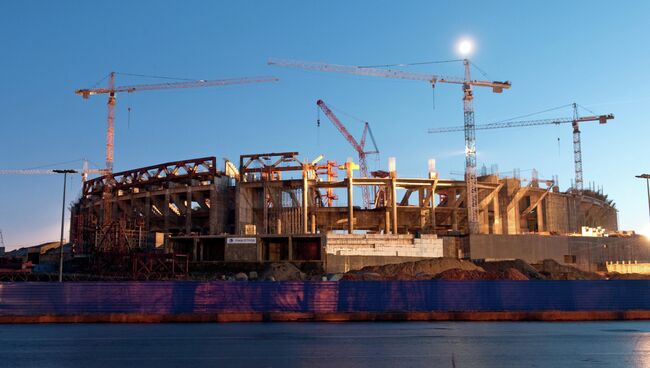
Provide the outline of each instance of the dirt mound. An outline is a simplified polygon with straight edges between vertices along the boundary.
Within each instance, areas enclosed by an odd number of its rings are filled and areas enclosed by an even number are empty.
[[[623,274],[615,272],[605,274],[607,278],[613,280],[650,280],[650,275],[648,274]]]
[[[474,263],[479,266],[483,268],[487,272],[493,272],[497,273],[502,272],[506,272],[510,269],[516,269],[528,279],[533,280],[542,280],[547,278],[540,273],[533,267],[524,261],[520,259],[515,260],[493,261],[475,261]]]
[[[286,262],[282,263],[273,263],[266,265],[260,276],[260,280],[277,281],[300,281],[305,280],[305,274],[298,269],[297,267],[290,263]]]
[[[604,277],[597,273],[583,271],[575,267],[563,265],[560,264],[554,260],[547,259],[538,264],[531,265],[534,267],[543,275],[548,279],[555,280],[597,280],[604,279]]]
[[[530,279],[515,268],[509,268],[504,271],[488,272],[476,270],[449,269],[438,274],[433,278],[437,280],[452,280],[456,281],[471,280],[526,280]]]
[[[350,271],[344,276],[343,280],[365,280],[367,276],[363,274],[371,274],[372,279],[391,280],[420,280],[431,279],[436,275],[444,271],[451,269],[457,269],[471,271],[483,271],[482,268],[469,261],[454,259],[456,258],[438,258],[425,260],[378,266],[368,266],[356,271]]]

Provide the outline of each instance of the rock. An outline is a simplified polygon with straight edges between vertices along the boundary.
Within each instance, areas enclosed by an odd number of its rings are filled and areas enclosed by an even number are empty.
[[[483,268],[487,272],[503,273],[507,272],[511,269],[515,269],[517,270],[528,279],[535,280],[541,280],[547,278],[540,273],[536,269],[524,261],[520,259],[515,260],[493,261],[474,261],[475,264]]]
[[[240,272],[235,275],[235,280],[238,281],[246,281],[248,280],[248,276],[244,273],[242,272]]]
[[[482,268],[469,261],[452,258],[436,258],[425,260],[395,264],[391,264],[380,266],[367,266],[358,271],[349,271],[346,275],[370,273],[369,277],[374,279],[393,280],[414,280],[431,279],[435,275],[449,269],[474,270],[483,271]],[[364,276],[349,276],[346,280],[365,279]]]
[[[347,273],[342,277],[341,281],[372,281],[387,280],[381,274],[373,272],[360,272],[356,273]]]
[[[513,280],[520,281],[529,280],[529,278],[515,268],[510,268],[503,271],[493,271],[489,272],[476,270],[472,270],[452,269],[446,270],[434,276],[433,279],[440,280]]]
[[[560,264],[554,260],[548,259],[539,264],[532,264],[538,271],[540,273],[549,279],[556,280],[596,280],[605,279],[605,277],[594,272],[583,271],[575,267]]]
[[[338,273],[336,274],[332,274],[328,275],[328,280],[331,281],[339,281],[343,278],[344,274]]]
[[[280,262],[276,263],[271,263],[266,265],[263,272],[262,271],[261,278],[264,280],[271,280],[271,277],[275,281],[303,281],[305,278],[305,274],[299,270],[296,266],[288,262]]]

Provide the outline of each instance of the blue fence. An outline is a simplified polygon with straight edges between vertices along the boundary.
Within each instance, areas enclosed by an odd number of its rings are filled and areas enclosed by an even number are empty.
[[[387,312],[430,311],[611,311],[650,310],[650,280],[614,280],[608,281],[366,281],[344,282],[90,282],[40,283],[34,282],[0,283],[0,315],[59,315],[127,313],[163,314],[167,315],[236,312]]]

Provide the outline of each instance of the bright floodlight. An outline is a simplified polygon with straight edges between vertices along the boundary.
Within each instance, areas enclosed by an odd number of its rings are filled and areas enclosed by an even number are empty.
[[[458,51],[459,51],[461,55],[466,56],[470,54],[473,48],[472,42],[470,40],[464,39],[463,41],[462,39],[458,45]]]

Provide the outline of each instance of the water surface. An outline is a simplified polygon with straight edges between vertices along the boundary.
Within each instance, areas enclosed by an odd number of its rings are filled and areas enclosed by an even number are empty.
[[[365,323],[253,323],[219,324],[62,324],[40,325],[0,325],[0,367],[283,367],[501,367],[650,367],[650,322],[588,322],[566,323],[528,322],[409,322]]]

